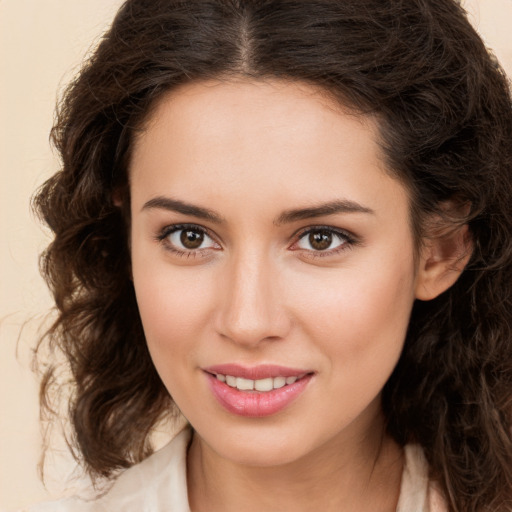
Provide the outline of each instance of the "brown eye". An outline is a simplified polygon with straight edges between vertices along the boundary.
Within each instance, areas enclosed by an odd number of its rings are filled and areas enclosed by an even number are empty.
[[[204,233],[196,230],[186,229],[181,231],[180,237],[180,241],[183,246],[187,249],[191,249],[191,250],[199,248],[202,244],[204,240]]]
[[[327,249],[331,246],[333,239],[332,233],[327,231],[317,231],[309,233],[309,242],[311,247],[316,250],[322,251]]]
[[[296,245],[297,248],[307,250],[313,252],[319,252],[332,250],[353,244],[353,241],[349,235],[337,229],[321,228],[313,228],[303,233]]]
[[[205,249],[220,249],[220,247],[207,233],[204,229],[199,226],[188,226],[178,225],[168,229],[167,232],[164,232],[160,239],[165,240],[167,244],[171,249],[179,251],[192,252]]]

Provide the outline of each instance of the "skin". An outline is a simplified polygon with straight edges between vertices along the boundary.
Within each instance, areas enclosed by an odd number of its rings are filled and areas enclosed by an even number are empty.
[[[240,81],[191,83],[171,92],[159,103],[135,144],[130,168],[132,265],[134,285],[147,340],[155,366],[172,397],[196,431],[188,455],[189,499],[192,511],[310,510],[395,511],[402,472],[402,449],[384,434],[379,394],[400,356],[414,298],[430,299],[451,284],[458,274],[446,272],[447,254],[430,243],[416,259],[409,217],[409,199],[407,189],[384,168],[375,121],[343,111],[309,85],[279,81]],[[247,418],[226,411],[211,394],[203,368],[224,362],[251,366],[267,363],[303,369],[314,374],[303,393],[284,410],[263,418]],[[359,205],[361,211],[343,211],[283,220],[284,212],[313,207],[335,201]],[[180,241],[181,230],[169,235],[169,227],[184,223],[207,232],[198,250],[187,249]],[[303,230],[331,230],[332,242],[327,250],[316,250]],[[177,212],[169,207],[169,198],[209,210],[216,218],[200,218],[193,212]]]

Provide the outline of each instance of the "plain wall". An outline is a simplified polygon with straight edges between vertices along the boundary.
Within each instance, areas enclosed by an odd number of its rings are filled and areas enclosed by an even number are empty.
[[[64,478],[73,466],[64,451],[55,453],[49,475],[49,491],[40,484],[36,468],[40,453],[41,441],[38,422],[37,381],[30,369],[31,350],[37,337],[37,329],[52,303],[37,268],[38,254],[49,240],[30,212],[29,201],[32,193],[59,165],[48,144],[48,136],[52,123],[54,107],[58,92],[72,77],[83,57],[110,22],[121,0],[0,0],[0,317],[0,509],[15,508],[57,496]],[[471,14],[471,19],[512,77],[512,0],[465,0],[464,4]]]

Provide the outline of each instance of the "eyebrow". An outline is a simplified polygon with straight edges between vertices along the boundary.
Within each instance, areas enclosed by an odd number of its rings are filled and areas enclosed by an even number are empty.
[[[142,210],[162,209],[196,217],[200,219],[207,220],[217,224],[222,223],[224,219],[212,210],[187,203],[182,201],[161,196],[159,196],[149,200],[143,205]]]
[[[273,222],[277,226],[311,218],[342,213],[355,213],[376,214],[373,210],[358,203],[350,200],[342,199],[344,200],[336,200],[310,207],[287,210],[280,214]],[[143,206],[141,210],[162,209],[196,217],[200,219],[207,220],[217,224],[224,223],[224,218],[212,210],[174,199],[162,196],[158,196],[149,200]]]
[[[285,211],[274,221],[274,224],[278,225],[295,222],[300,220],[342,213],[356,213],[375,214],[375,211],[354,201],[342,199],[344,200],[336,200],[318,205],[305,208],[294,209]]]

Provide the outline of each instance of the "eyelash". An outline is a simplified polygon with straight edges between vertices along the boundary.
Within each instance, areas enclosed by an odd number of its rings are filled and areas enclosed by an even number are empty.
[[[187,258],[204,257],[208,256],[205,252],[206,248],[192,250],[180,249],[176,247],[170,242],[169,237],[173,234],[180,231],[189,230],[205,235],[218,245],[214,238],[207,229],[195,224],[177,224],[173,225],[167,226],[155,237],[157,241],[161,243],[166,250],[179,257]]]
[[[290,249],[296,251],[302,251],[305,257],[313,259],[333,256],[356,246],[359,242],[355,236],[348,232],[331,226],[319,225],[306,227],[293,235],[294,241]],[[209,248],[183,250],[178,248],[170,242],[169,237],[173,234],[180,231],[188,230],[203,234],[212,240],[214,244],[219,245],[209,231],[200,225],[192,224],[178,224],[167,226],[154,238],[163,245],[166,250],[179,257],[187,258],[204,257],[208,256],[205,251]],[[312,250],[299,248],[295,248],[304,237],[313,233],[322,231],[329,233],[343,241],[338,247],[333,249],[319,250]]]
[[[308,235],[317,232],[326,232],[342,240],[341,244],[333,249],[319,250],[311,250],[298,248],[293,250],[302,251],[305,257],[312,259],[328,257],[337,255],[345,251],[350,249],[359,244],[358,239],[350,233],[344,230],[330,226],[320,225],[313,226],[310,226],[301,230],[293,236],[296,240],[291,247],[295,246]]]

